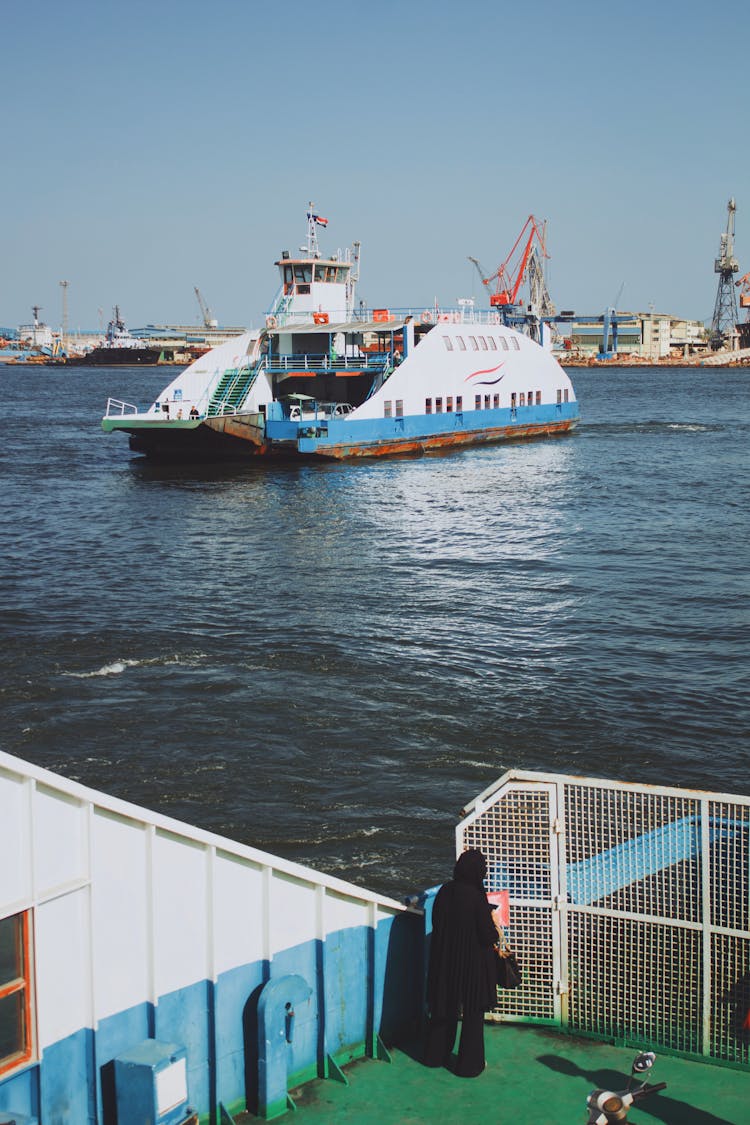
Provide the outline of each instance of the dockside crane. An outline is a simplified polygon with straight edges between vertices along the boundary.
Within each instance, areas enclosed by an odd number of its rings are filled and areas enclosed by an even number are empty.
[[[219,322],[213,317],[210,309],[207,305],[198,287],[194,287],[194,289],[199,305],[203,319],[204,328],[216,328]]]
[[[548,257],[545,246],[546,224],[540,225],[533,215],[530,215],[506,258],[492,275],[486,276],[475,258],[469,258],[476,265],[485,286],[490,289],[489,303],[492,308],[503,309],[518,305],[520,289],[527,277],[530,261],[533,261],[532,271],[536,280],[543,272],[543,261]],[[540,315],[540,310],[534,309],[535,314]]]
[[[717,293],[710,333],[710,345],[713,350],[718,350],[733,337],[738,317],[735,288],[733,277],[739,270],[739,265],[734,253],[734,238],[736,203],[732,197],[727,204],[728,215],[726,231],[720,237],[719,256],[715,259],[714,270],[719,276]]]
[[[735,282],[735,287],[740,288],[739,305],[741,309],[746,309],[746,320],[750,323],[750,273],[746,273],[745,275]]]

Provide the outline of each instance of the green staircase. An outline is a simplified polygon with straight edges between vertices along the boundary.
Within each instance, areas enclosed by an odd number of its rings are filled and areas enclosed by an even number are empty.
[[[211,417],[238,412],[243,404],[259,373],[261,364],[256,364],[249,367],[239,367],[229,368],[225,370],[210,400],[207,411],[207,416]]]

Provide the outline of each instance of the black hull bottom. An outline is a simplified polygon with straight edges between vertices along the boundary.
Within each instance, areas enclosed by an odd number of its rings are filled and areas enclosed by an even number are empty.
[[[140,349],[118,348],[104,348],[94,350],[86,355],[75,359],[67,360],[71,365],[107,367],[118,366],[155,366],[164,361],[162,350],[149,348]]]

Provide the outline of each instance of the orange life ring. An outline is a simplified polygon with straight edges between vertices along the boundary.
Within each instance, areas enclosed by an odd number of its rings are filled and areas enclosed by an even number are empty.
[[[429,324],[433,323],[433,315],[431,311],[425,310],[421,315],[421,322],[424,324]]]
[[[274,315],[270,315],[266,317],[266,327],[269,329],[273,329],[277,327],[277,319]]]

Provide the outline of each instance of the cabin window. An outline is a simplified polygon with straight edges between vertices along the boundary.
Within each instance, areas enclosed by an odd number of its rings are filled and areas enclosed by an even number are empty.
[[[492,337],[488,337],[487,340],[490,350],[496,351],[497,347],[496,340]]]
[[[541,391],[537,389],[536,394],[536,405],[541,405],[542,396],[541,395]]]
[[[396,417],[403,417],[403,400],[395,400],[395,411]]]
[[[521,407],[525,406],[525,394],[524,392],[520,392],[519,397],[519,404]]]
[[[488,393],[484,397],[484,409],[490,409],[491,397]]]
[[[432,414],[432,398],[426,398],[425,403],[425,413],[428,415]]]
[[[557,389],[556,398],[557,404],[561,404],[562,398],[562,393],[561,389]]]
[[[481,409],[481,395],[477,394],[475,396],[475,409]]]
[[[564,401],[567,402],[569,401],[569,392],[567,388],[564,391]]]
[[[527,402],[529,406],[533,405],[533,391],[529,391],[527,397]]]
[[[476,338],[473,336],[469,336],[469,340],[472,350],[478,350],[478,346]]]
[[[494,394],[493,399],[493,408],[497,409],[498,407],[499,409],[500,401],[499,403],[500,398],[499,394]]]
[[[33,1047],[31,1003],[31,975],[29,949],[30,931],[28,911],[0,920],[0,1076],[25,1063],[32,1057]]]
[[[453,343],[451,338],[447,336],[444,336],[443,339],[446,350],[451,351],[453,350]]]
[[[384,403],[384,417],[388,418],[392,417],[392,401],[387,399]]]
[[[459,346],[459,350],[466,350],[466,345],[463,337],[459,335],[456,338]]]
[[[435,413],[439,414],[443,412],[443,402],[442,397],[436,397],[435,402]]]
[[[294,266],[294,275],[297,282],[311,283],[312,278],[312,264],[298,264]]]
[[[504,336],[500,338],[500,342],[503,350],[509,350],[508,339]]]
[[[520,347],[518,339],[516,337],[512,337],[512,343],[515,350],[520,350]]]
[[[487,350],[487,342],[485,336],[478,336],[480,348],[482,350]]]
[[[456,412],[462,412],[462,396],[456,396]]]
[[[511,393],[511,409],[515,409],[516,408],[517,400],[517,396],[515,392]]]
[[[446,412],[453,412],[453,396],[446,396]]]

